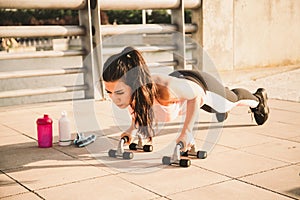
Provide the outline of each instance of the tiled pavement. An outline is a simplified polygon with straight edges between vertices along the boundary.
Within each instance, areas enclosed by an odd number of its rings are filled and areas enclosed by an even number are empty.
[[[192,165],[188,169],[174,166],[162,166],[161,161],[162,156],[171,154],[176,136],[182,125],[181,118],[171,123],[164,124],[154,139],[154,153],[144,153],[136,152],[133,160],[112,159],[107,157],[107,151],[117,146],[117,138],[128,122],[125,113],[115,109],[109,101],[56,102],[6,107],[0,107],[0,199],[121,199],[231,199],[300,199],[300,104],[296,102],[280,100],[276,95],[276,84],[262,81],[267,78],[272,81],[277,74],[255,79],[256,83],[266,83],[265,87],[272,91],[271,98],[269,102],[271,113],[268,122],[262,126],[256,125],[246,107],[233,108],[224,124],[216,122],[211,114],[201,112],[201,117],[196,125],[196,143],[199,148],[204,148],[210,152],[205,160],[192,159]],[[87,134],[92,132],[97,134],[96,142],[84,148],[78,148],[74,146],[62,147],[58,146],[58,120],[62,110],[67,110],[72,126],[73,139],[77,130],[83,131]],[[53,119],[54,144],[52,148],[37,148],[35,120],[45,113],[49,114]],[[230,83],[225,77],[225,81],[231,85],[251,86],[253,80],[247,82],[239,81]],[[289,98],[295,98],[300,93],[294,85],[295,90]],[[291,70],[280,75],[285,77]],[[297,75],[294,80],[298,80]],[[294,83],[299,86],[299,82]]]

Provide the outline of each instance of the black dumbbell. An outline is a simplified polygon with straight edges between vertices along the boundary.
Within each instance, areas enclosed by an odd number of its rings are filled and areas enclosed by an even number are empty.
[[[177,165],[181,167],[189,167],[191,164],[191,160],[189,159],[179,159],[181,160],[172,161],[171,157],[165,156],[162,159],[163,166],[164,165]]]
[[[111,149],[110,149],[108,153],[109,157],[114,157],[114,158],[118,157],[122,157],[124,159],[131,159],[133,158],[133,154],[132,152],[128,152],[124,151],[124,149],[123,144],[129,141],[129,139],[126,135],[125,137],[122,137],[119,143],[118,148],[117,150]]]
[[[132,159],[133,157],[133,153],[131,152],[123,152],[123,154],[119,155],[117,154],[117,150],[110,149],[108,153],[109,157],[114,157],[114,158],[118,157],[122,157],[124,159]]]
[[[205,151],[196,151],[198,152],[185,151],[187,152],[183,152],[182,151],[181,156],[189,157],[190,156],[194,156],[198,158],[199,159],[205,159],[207,156],[207,152]]]
[[[192,164],[191,163],[190,159],[183,159],[179,156],[181,156],[180,149],[182,149],[184,147],[184,143],[182,142],[178,142],[180,143],[176,144],[172,158],[168,156],[164,156],[162,159],[162,163],[165,165],[178,165],[182,167],[188,167]]]
[[[153,150],[153,146],[151,145],[147,145],[139,146],[139,145],[135,143],[131,143],[129,146],[129,149],[132,150],[143,150],[145,152],[152,152]]]

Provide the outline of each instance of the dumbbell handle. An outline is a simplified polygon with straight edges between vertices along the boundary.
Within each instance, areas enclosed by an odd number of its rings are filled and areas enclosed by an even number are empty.
[[[123,142],[125,143],[129,142],[129,137],[127,136],[125,136],[120,139],[125,141]]]
[[[177,142],[177,146],[181,147],[179,148],[182,149],[184,148],[184,144],[181,140],[178,144]]]
[[[122,155],[124,152],[124,144],[129,141],[129,137],[128,136],[124,136],[124,138],[123,136],[119,142],[118,149],[117,148],[117,153],[118,155]]]

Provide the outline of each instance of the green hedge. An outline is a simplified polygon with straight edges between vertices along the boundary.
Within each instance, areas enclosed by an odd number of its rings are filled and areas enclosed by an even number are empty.
[[[69,25],[74,24],[78,24],[78,11],[74,10],[37,10],[33,9],[21,10],[14,10],[0,9],[0,25],[29,25],[36,24],[34,25],[45,24],[45,25],[52,24],[65,24]],[[118,24],[138,24],[142,23],[142,10],[111,10],[101,13],[107,16],[107,19],[105,19],[105,24],[107,20],[111,25],[115,22]],[[171,17],[166,10],[153,10],[151,15],[147,15],[147,23],[170,23]],[[190,11],[186,11],[186,21],[188,24],[191,20],[191,15]]]
[[[35,25],[42,24],[78,24],[78,12],[73,10],[37,10],[33,9],[17,10],[10,10],[0,9],[0,25],[28,25],[37,24]]]

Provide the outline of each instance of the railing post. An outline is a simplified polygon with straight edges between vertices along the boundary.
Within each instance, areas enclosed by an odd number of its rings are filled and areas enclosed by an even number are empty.
[[[101,24],[100,15],[100,5],[97,0],[87,0],[87,5],[85,9],[79,11],[80,25],[85,27],[86,31],[86,35],[82,39],[82,44],[83,48],[86,52],[86,54],[83,58],[83,65],[87,70],[84,76],[84,83],[88,86],[88,90],[85,91],[85,99],[98,99],[103,98],[102,83],[99,83],[99,75],[101,70],[102,62],[102,53],[100,28]],[[99,84],[100,92],[95,88]]]
[[[173,58],[178,64],[173,68],[178,69],[185,69],[186,67],[186,61],[185,34],[185,26],[184,7],[184,0],[180,0],[180,4],[178,8],[174,9],[172,9],[171,23],[176,25],[178,28],[178,32],[173,33],[173,39],[175,42],[177,48],[176,49],[173,54]]]
[[[85,52],[85,54],[82,58],[82,63],[84,68],[85,67],[86,69],[86,73],[84,73],[84,84],[88,86],[88,88],[85,92],[85,99],[93,99],[95,95],[94,96],[93,71],[93,55],[92,50],[93,52],[92,35],[92,28],[91,11],[91,7],[90,0],[87,0],[85,9],[79,10],[79,21],[80,25],[84,27],[86,30],[86,35],[82,37],[81,36],[82,43],[82,47]]]
[[[197,43],[197,48],[192,51],[192,59],[195,60],[196,60],[196,64],[193,65],[193,69],[194,69],[202,71],[203,69],[203,15],[202,0],[201,2],[201,6],[195,9],[192,9],[192,24],[196,24],[197,26],[197,31],[192,33],[192,40]]]
[[[93,44],[94,64],[94,74],[93,74],[95,82],[94,81],[94,86],[96,90],[95,95],[96,93],[95,99],[103,99],[104,97],[104,91],[102,78],[101,73],[102,75],[103,57],[102,42],[101,23],[100,2],[100,0],[91,0],[91,5],[92,25],[92,40]]]

